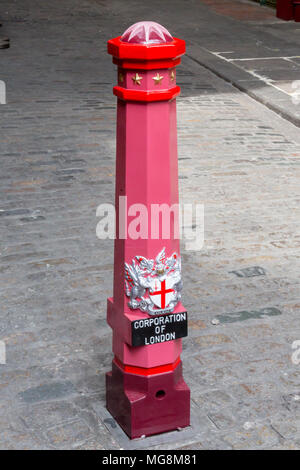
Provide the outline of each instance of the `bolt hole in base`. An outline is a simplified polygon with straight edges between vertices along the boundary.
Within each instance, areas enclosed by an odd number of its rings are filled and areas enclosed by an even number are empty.
[[[166,393],[164,390],[160,390],[158,391],[157,391],[155,396],[156,396],[157,399],[163,399],[165,397]]]

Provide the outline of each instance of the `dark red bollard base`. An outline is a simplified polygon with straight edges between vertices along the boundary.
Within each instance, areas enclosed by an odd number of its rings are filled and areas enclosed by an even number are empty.
[[[189,426],[190,422],[190,391],[183,378],[182,373],[182,363],[180,362],[175,370],[165,373],[148,376],[138,375],[125,372],[121,369],[113,362],[112,367],[112,371],[106,374],[106,397],[107,409],[122,428],[131,439],[157,434]]]
[[[293,0],[277,0],[277,11],[276,16],[281,19],[287,21],[292,20],[294,16],[293,11]]]
[[[300,22],[300,1],[298,1],[294,3],[294,19],[296,22]]]

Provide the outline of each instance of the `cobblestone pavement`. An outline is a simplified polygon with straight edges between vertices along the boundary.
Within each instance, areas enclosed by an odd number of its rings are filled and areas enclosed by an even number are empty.
[[[137,2],[73,0],[42,2],[35,0],[2,1],[0,16],[4,25],[2,33],[10,37],[12,48],[0,51],[0,78],[7,84],[7,105],[1,105],[1,173],[0,340],[5,341],[7,363],[0,366],[0,449],[91,449],[146,448],[216,449],[300,448],[300,366],[292,362],[292,343],[300,338],[299,244],[299,192],[300,136],[297,128],[187,57],[177,71],[183,93],[178,102],[180,192],[182,201],[205,203],[205,247],[199,252],[188,252],[182,247],[184,283],[184,302],[190,316],[190,336],[184,340],[183,362],[185,379],[191,388],[193,425],[190,431],[130,442],[105,412],[104,375],[111,365],[111,332],[106,323],[106,299],[112,292],[113,242],[96,239],[96,208],[101,202],[113,202],[115,143],[115,100],[110,92],[115,80],[115,70],[106,51],[106,40],[119,34],[134,21],[145,18],[160,21],[177,36],[184,37],[189,33],[189,23],[183,24],[181,15],[172,13],[182,8],[180,0],[168,1]],[[183,2],[189,16],[196,2]],[[204,13],[205,4],[198,5]]]
[[[253,3],[247,0],[201,0],[202,8],[198,8],[198,14],[204,21],[198,28],[194,25],[189,35],[190,43],[190,55],[201,64],[268,107],[300,127],[300,61],[299,50],[300,44],[299,23],[292,21],[287,22],[276,18],[276,10],[272,8]],[[194,19],[198,15],[194,11]]]

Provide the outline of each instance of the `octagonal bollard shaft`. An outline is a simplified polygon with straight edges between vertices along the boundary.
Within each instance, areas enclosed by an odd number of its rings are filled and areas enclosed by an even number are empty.
[[[186,427],[190,422],[190,391],[183,379],[180,356],[182,348],[181,338],[187,335],[187,313],[180,300],[182,287],[181,272],[178,219],[172,219],[170,236],[164,237],[158,222],[151,217],[153,207],[178,207],[178,183],[176,97],[181,90],[176,84],[176,67],[185,51],[185,41],[173,37],[164,27],[152,22],[141,22],[130,27],[122,36],[108,41],[108,51],[113,57],[113,63],[118,66],[118,83],[113,90],[118,99],[117,106],[116,197],[116,235],[114,251],[114,280],[113,297],[108,299],[107,320],[113,331],[113,358],[112,371],[106,374],[106,394],[107,408],[131,439]],[[132,207],[143,212],[144,224],[148,229],[147,236],[133,237],[129,227],[136,217]]]

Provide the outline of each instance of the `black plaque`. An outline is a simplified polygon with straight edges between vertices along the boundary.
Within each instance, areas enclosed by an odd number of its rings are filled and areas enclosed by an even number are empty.
[[[160,315],[156,315],[146,319],[141,319],[131,322],[132,336],[132,346],[142,346],[155,344],[173,340],[187,336],[187,312],[183,312],[179,313],[175,313]]]

